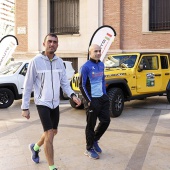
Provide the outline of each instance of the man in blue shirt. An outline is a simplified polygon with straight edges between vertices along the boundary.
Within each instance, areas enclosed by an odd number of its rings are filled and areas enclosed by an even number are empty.
[[[82,67],[80,73],[80,84],[79,84],[81,92],[85,100],[85,104],[87,119],[87,123],[85,132],[86,136],[86,150],[84,154],[90,157],[90,158],[97,159],[99,158],[99,153],[103,152],[102,151],[98,144],[98,141],[105,132],[108,127],[110,123],[109,104],[109,99],[106,92],[105,80],[104,71],[104,63],[100,61],[101,53],[101,47],[96,44],[92,44],[89,48],[89,52],[90,58]],[[96,128],[95,130],[97,119],[98,118],[100,122]]]

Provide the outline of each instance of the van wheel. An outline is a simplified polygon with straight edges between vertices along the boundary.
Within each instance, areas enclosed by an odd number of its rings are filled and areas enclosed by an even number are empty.
[[[78,107],[77,108],[75,102],[71,99],[69,99],[70,103],[71,106],[76,109],[84,109],[84,104],[82,104]]]
[[[109,89],[108,93],[107,93],[109,97],[110,105],[109,109],[110,113],[111,118],[112,117],[116,117],[120,116],[123,110],[124,106],[124,96],[122,90],[119,88],[112,88],[110,89]]]
[[[1,88],[0,91],[0,108],[7,108],[12,105],[12,104],[14,100],[14,95],[12,91],[6,88]]]

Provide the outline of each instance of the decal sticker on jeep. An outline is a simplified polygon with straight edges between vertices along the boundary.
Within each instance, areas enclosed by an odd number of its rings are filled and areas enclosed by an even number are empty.
[[[105,77],[120,76],[125,76],[127,74],[125,73],[116,73],[118,74],[113,74],[105,75]]]
[[[147,87],[151,87],[155,86],[155,77],[153,73],[147,73],[146,76],[146,85]]]

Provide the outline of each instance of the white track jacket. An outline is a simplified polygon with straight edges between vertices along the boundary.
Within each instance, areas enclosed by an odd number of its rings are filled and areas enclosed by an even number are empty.
[[[73,92],[74,93],[75,92],[71,89],[69,80],[67,78],[65,68],[63,62],[63,60],[55,55],[51,62],[48,57],[43,55],[44,54],[39,54],[32,59],[28,67],[27,73],[25,78],[24,85],[22,101],[21,109],[29,109],[30,100],[32,89],[34,90],[34,101],[36,105],[43,105],[48,107],[52,109],[56,108],[59,104],[60,98],[60,85],[62,88],[63,92],[67,94],[69,98]]]

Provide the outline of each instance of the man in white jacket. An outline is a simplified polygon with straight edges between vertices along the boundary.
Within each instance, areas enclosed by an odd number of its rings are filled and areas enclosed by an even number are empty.
[[[60,90],[60,85],[63,91],[77,104],[77,107],[81,105],[81,99],[77,98],[70,86],[69,80],[67,78],[65,68],[63,62],[63,60],[55,55],[55,51],[57,50],[58,44],[58,38],[56,34],[50,33],[45,37],[43,45],[45,47],[45,51],[43,53],[36,56],[32,59],[28,67],[27,73],[25,78],[23,94],[21,109],[22,109],[22,116],[28,119],[30,118],[30,114],[29,110],[30,98],[33,87],[34,89],[34,101],[36,105],[39,115],[44,131],[40,139],[37,143],[33,143],[29,145],[30,150],[32,154],[32,159],[35,163],[39,163],[39,154],[40,148],[44,143],[44,149],[47,161],[49,165],[49,170],[57,170],[54,164],[53,138],[57,134],[57,130],[59,121],[59,112]]]

